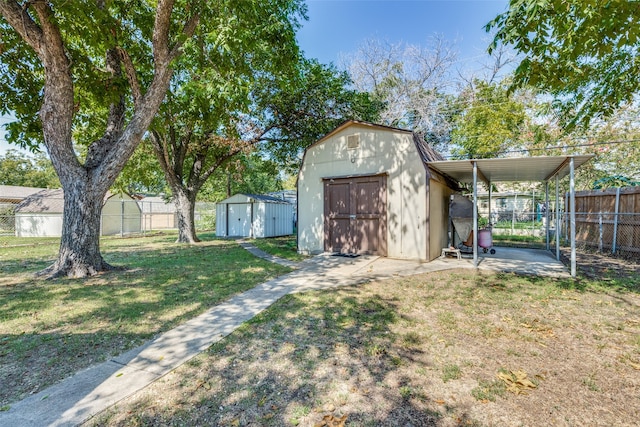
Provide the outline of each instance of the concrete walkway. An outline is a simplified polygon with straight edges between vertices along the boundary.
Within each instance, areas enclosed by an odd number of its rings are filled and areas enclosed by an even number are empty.
[[[438,259],[429,263],[395,260],[373,256],[363,256],[351,258],[323,254],[296,264],[297,270],[259,285],[212,308],[203,314],[163,334],[146,344],[100,364],[79,372],[57,384],[12,405],[8,411],[0,412],[0,426],[36,427],[49,426],[75,426],[148,385],[179,366],[231,333],[244,322],[258,314],[286,294],[358,284],[372,280],[456,268],[473,268],[471,260]],[[277,262],[285,260],[277,259],[244,242],[243,246],[257,256]]]
[[[261,258],[270,262],[296,269],[298,267],[298,263],[269,254],[259,249],[246,240],[242,239],[237,241],[240,246],[251,253],[255,256]]]

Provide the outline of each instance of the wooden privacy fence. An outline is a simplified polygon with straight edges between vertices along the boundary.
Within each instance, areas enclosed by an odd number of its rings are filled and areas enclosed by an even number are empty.
[[[576,244],[602,252],[607,252],[624,257],[638,260],[640,256],[640,187],[623,188],[577,192],[575,197],[576,207]],[[565,230],[568,230],[569,215],[565,215]],[[564,205],[569,209],[568,195]]]

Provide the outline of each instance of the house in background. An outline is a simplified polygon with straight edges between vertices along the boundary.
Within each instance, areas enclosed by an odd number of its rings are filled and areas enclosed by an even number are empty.
[[[279,190],[281,191],[277,191],[269,193],[266,195],[273,197],[286,201],[292,204],[296,204],[297,200],[297,194],[296,190]]]
[[[544,213],[543,205],[545,196],[544,192],[536,192],[533,190],[528,192],[522,191],[500,192],[493,192],[490,200],[488,192],[478,192],[478,214],[486,219],[491,211],[491,222],[496,223],[499,221],[530,221],[534,219],[540,220]],[[489,200],[491,204],[489,210]]]
[[[28,187],[8,185],[0,185],[0,235],[15,235],[15,207],[26,198],[45,189],[41,188]]]
[[[427,162],[445,159],[424,141],[423,137],[410,131],[358,121],[347,121],[305,150],[298,178],[298,248],[301,253],[312,254],[323,252],[366,253],[405,259],[428,261],[440,256],[442,248],[448,246],[449,196],[457,191],[457,185],[429,168]]]
[[[293,234],[294,216],[294,205],[280,198],[266,195],[244,194],[237,194],[216,204],[216,237],[245,237],[260,238],[282,236]]]
[[[62,233],[62,222],[64,203],[64,197],[62,188],[52,190],[42,190],[26,198],[15,207],[15,236],[20,237],[59,237]],[[141,231],[141,211],[135,200],[125,194],[114,194],[108,193],[103,206],[101,218],[101,235],[127,234]]]

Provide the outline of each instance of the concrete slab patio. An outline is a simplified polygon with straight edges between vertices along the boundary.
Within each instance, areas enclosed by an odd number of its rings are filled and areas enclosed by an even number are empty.
[[[252,318],[286,294],[364,283],[370,280],[409,275],[456,268],[473,268],[472,260],[446,258],[424,263],[367,256],[352,258],[323,254],[299,263],[296,270],[288,274],[261,284],[250,290],[238,295],[195,318],[163,334],[146,344],[96,366],[86,369],[59,383],[12,405],[8,411],[0,412],[0,425],[28,427],[55,426],[72,426],[77,425],[163,376],[232,332],[244,322]],[[479,265],[481,269],[519,272],[544,275],[570,275],[547,251],[527,251],[496,247],[497,254],[483,256]]]
[[[496,254],[480,253],[478,268],[485,271],[508,272],[546,277],[569,278],[570,274],[566,267],[560,262],[555,259],[549,251],[536,249],[529,249],[502,247],[496,247]],[[426,263],[388,258],[379,258],[365,265],[359,270],[354,272],[354,276],[362,276],[372,279],[376,278],[380,279],[397,276],[406,276],[443,270],[465,268],[474,269],[472,255],[464,255],[460,261],[454,257],[438,258],[430,262]]]
[[[479,261],[478,268],[482,270],[508,272],[546,277],[569,278],[571,277],[569,270],[559,261],[557,261],[551,252],[541,249],[529,249],[505,247],[495,247],[496,252],[494,255],[482,253],[479,254]]]

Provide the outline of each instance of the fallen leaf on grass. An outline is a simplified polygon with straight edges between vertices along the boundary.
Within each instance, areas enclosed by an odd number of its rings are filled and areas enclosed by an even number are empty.
[[[640,364],[631,362],[628,362],[630,366],[636,370],[640,370]]]
[[[315,425],[315,427],[344,427],[347,419],[347,415],[346,414],[341,417],[336,417],[333,415],[329,414],[324,416],[321,422]]]
[[[537,385],[527,378],[527,373],[523,371],[502,371],[497,374],[497,378],[504,382],[506,386],[506,390],[513,393],[517,395],[523,394],[524,395],[528,395],[527,390],[529,390],[537,388]]]
[[[548,337],[555,337],[555,333],[552,328],[542,325],[539,324],[537,320],[534,320],[534,325],[533,325],[526,323],[520,323],[519,325],[531,331],[532,332],[536,332],[542,335],[546,335]]]
[[[208,381],[202,380],[198,380],[196,388],[196,390],[200,388],[201,387],[205,389],[205,390],[209,390],[211,389],[211,385]]]

